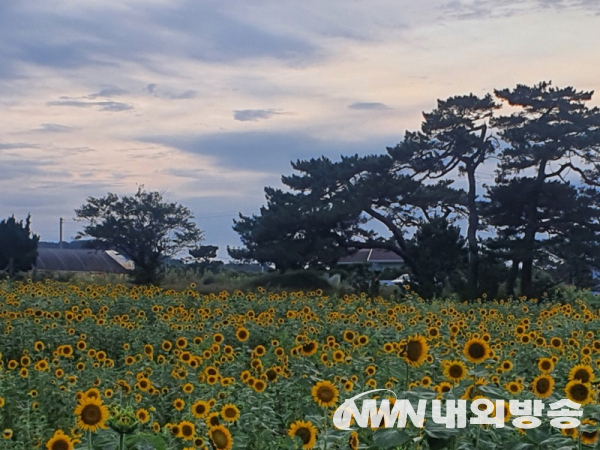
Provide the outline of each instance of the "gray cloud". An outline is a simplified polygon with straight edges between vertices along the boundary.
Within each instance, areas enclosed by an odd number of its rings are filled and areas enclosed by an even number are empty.
[[[352,104],[348,106],[349,109],[360,110],[385,110],[392,109],[386,105],[382,103],[372,102],[358,102]]]
[[[94,107],[98,107],[100,111],[111,111],[116,112],[129,110],[134,109],[132,105],[126,103],[110,101],[88,102],[77,100],[60,100],[56,101],[52,101],[45,103],[49,106],[66,106],[82,108]]]
[[[192,99],[197,97],[197,91],[192,90],[188,90],[180,93],[171,93],[165,94],[165,97],[171,99],[175,100]]]
[[[36,144],[24,143],[0,143],[0,150],[21,149],[26,149],[36,148],[40,147]]]
[[[200,168],[194,169],[186,169],[172,168],[164,171],[165,174],[171,175],[182,178],[191,178],[193,179],[198,178],[200,172],[205,172],[205,169]]]
[[[560,11],[568,9],[583,9],[592,12],[598,13],[600,10],[600,4],[595,0],[531,0],[527,1],[517,0],[479,0],[475,2],[462,0],[452,0],[445,3],[442,8],[444,12],[444,16],[449,15],[461,19],[486,19],[498,17],[509,17],[541,9],[554,9]]]
[[[91,99],[95,99],[99,97],[113,97],[128,94],[128,91],[125,90],[117,87],[107,87],[102,89],[98,92],[93,94],[88,95],[86,98]]]
[[[54,171],[53,168],[56,167],[56,162],[48,159],[34,159],[36,160],[26,159],[2,158],[0,166],[0,180],[3,182],[10,180],[20,179],[30,181],[37,179],[42,176],[51,176],[56,175],[62,178],[63,180],[68,178],[70,174],[65,170]]]
[[[234,120],[241,121],[255,121],[272,118],[275,115],[287,114],[286,113],[271,109],[255,109],[251,110],[234,110]]]
[[[223,6],[213,2],[198,2],[194,0],[184,0],[174,3],[140,3],[128,9],[110,7],[89,9],[62,4],[52,8],[42,3],[0,2],[0,70],[0,77],[12,78],[23,74],[23,62],[39,66],[70,70],[84,67],[119,66],[121,62],[143,64],[146,68],[167,74],[171,68],[157,62],[156,56],[170,55],[177,57],[213,62],[228,62],[259,58],[274,58],[291,63],[310,61],[319,56],[320,50],[306,40],[291,36],[286,32],[268,32],[259,24],[251,24],[234,16],[229,5]]]
[[[188,90],[181,92],[163,92],[157,89],[158,85],[155,83],[151,83],[146,86],[145,90],[149,93],[158,98],[164,98],[174,100],[179,100],[192,99],[197,97],[198,92],[194,90]]]
[[[358,141],[346,141],[331,139],[318,139],[305,132],[226,132],[209,134],[201,136],[142,136],[137,139],[141,141],[168,146],[192,153],[211,156],[217,159],[222,166],[250,170],[280,174],[290,172],[290,162],[299,159],[307,159],[324,155],[337,159],[342,154],[362,154],[385,153],[386,146],[393,146],[402,139],[401,134],[385,135]]]

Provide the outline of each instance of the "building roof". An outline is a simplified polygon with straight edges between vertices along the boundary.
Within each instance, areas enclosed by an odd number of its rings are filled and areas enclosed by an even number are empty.
[[[388,263],[399,264],[403,262],[403,259],[395,253],[384,249],[360,249],[353,254],[340,258],[337,264],[350,264],[373,263]]]
[[[123,274],[127,273],[127,269],[103,250],[85,249],[67,249],[45,248],[39,248],[36,264],[37,270],[77,272],[98,272]]]

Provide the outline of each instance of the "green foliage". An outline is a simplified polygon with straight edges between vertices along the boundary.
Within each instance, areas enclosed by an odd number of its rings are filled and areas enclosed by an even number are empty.
[[[253,278],[244,284],[245,289],[253,289],[258,287],[262,287],[270,289],[279,289],[295,291],[298,290],[313,290],[320,289],[326,292],[332,292],[332,287],[328,281],[324,279],[322,273],[312,270],[302,270],[300,271],[291,271],[283,274],[274,272]]]
[[[14,216],[0,221],[0,271],[6,271],[10,277],[14,277],[16,272],[30,270],[35,265],[38,253],[37,250],[39,240],[39,236],[32,233],[30,226],[31,222],[29,214],[25,222],[16,220]]]
[[[206,246],[201,246],[197,248],[189,250],[189,255],[193,258],[193,262],[189,265],[198,273],[203,274],[208,271],[216,272],[225,264],[221,261],[214,261],[217,255],[218,247],[219,246],[210,245]]]
[[[282,271],[307,267],[330,267],[342,256],[363,248],[385,249],[400,256],[417,289],[425,296],[437,295],[449,287],[463,298],[474,299],[483,293],[534,296],[560,283],[571,283],[581,287],[593,287],[592,271],[598,268],[600,219],[600,109],[587,107],[593,93],[576,91],[573,87],[557,88],[543,82],[537,85],[497,90],[480,98],[472,94],[438,100],[437,108],[426,114],[419,132],[407,131],[402,141],[382,155],[344,156],[337,162],[325,157],[293,162],[294,175],[281,177],[286,189],[265,188],[267,203],[258,216],[246,217],[241,214],[233,227],[240,235],[245,248],[229,249],[231,257],[273,263]],[[496,184],[481,186],[479,170],[493,160],[497,161]],[[444,237],[431,229],[439,219],[459,227]],[[452,187],[457,175],[465,175],[467,190]],[[501,102],[507,103],[515,109],[508,115],[501,116]],[[573,175],[580,179],[575,182],[570,181]],[[484,187],[485,197],[477,191]]]
[[[598,163],[600,156],[600,108],[587,108],[586,102],[591,100],[592,92],[576,91],[573,87],[561,88],[551,87],[549,83],[543,82],[531,87],[519,84],[515,89],[495,90],[496,97],[519,109],[510,115],[495,118],[491,124],[499,130],[499,136],[508,145],[501,151],[497,181],[501,185],[489,191],[493,201],[507,189],[512,190],[518,216],[513,213],[513,208],[503,208],[503,213],[508,214],[512,222],[504,222],[503,239],[516,240],[514,261],[521,263],[521,294],[534,295],[532,283],[534,263],[541,246],[545,249],[553,244],[552,239],[542,241],[536,237],[541,233],[559,234],[562,239],[569,238],[585,228],[586,218],[594,234],[598,232],[597,199],[598,194],[595,190],[579,191],[578,197],[565,179],[569,172],[577,174],[585,185],[599,187],[600,169]],[[576,212],[573,207],[586,196],[592,197],[588,210]],[[550,225],[561,224],[558,232],[546,223],[549,215],[556,218]],[[577,230],[570,229],[565,235],[564,231],[571,227]]]
[[[194,217],[188,208],[173,202],[165,202],[160,192],[146,192],[141,186],[133,196],[120,196],[110,193],[104,198],[88,198],[87,203],[75,211],[78,219],[87,221],[88,225],[78,234],[77,239],[92,237],[96,245],[115,248],[132,260],[135,265],[132,275],[135,284],[158,284],[163,276],[163,263],[166,258],[174,256],[184,250],[197,247],[202,238],[203,234],[192,220]]]
[[[428,223],[424,223],[417,231],[410,244],[414,249],[420,274],[422,275],[413,287],[425,298],[441,295],[444,284],[451,283],[454,292],[460,292],[465,288],[461,275],[466,267],[467,257],[465,242],[460,233],[460,228],[452,225],[442,218],[437,218]]]

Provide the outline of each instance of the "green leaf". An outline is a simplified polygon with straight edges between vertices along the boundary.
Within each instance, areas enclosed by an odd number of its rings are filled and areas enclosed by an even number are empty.
[[[513,450],[526,450],[534,448],[535,447],[531,444],[523,442],[519,442],[517,443],[511,444],[504,447],[508,450],[508,449]]]
[[[450,448],[450,443],[451,439],[443,439],[437,438],[430,436],[428,436],[426,440],[431,450],[440,450]]]
[[[506,394],[504,393],[498,388],[492,385],[485,385],[481,386],[478,386],[478,390],[493,397],[491,400],[506,400]]]
[[[99,450],[115,450],[118,448],[119,440],[118,434],[112,430],[107,429],[105,430],[101,430],[94,436],[92,441],[94,449]]]
[[[128,450],[166,450],[166,445],[162,437],[154,435],[144,434],[139,434],[127,438],[125,443]]]
[[[451,428],[447,428],[443,425],[431,423],[426,424],[425,431],[428,436],[439,439],[446,439],[461,433],[461,429]]]
[[[411,440],[411,436],[403,429],[380,429],[375,432],[373,436],[373,440],[376,445],[380,448],[391,448],[400,446],[406,443]]]

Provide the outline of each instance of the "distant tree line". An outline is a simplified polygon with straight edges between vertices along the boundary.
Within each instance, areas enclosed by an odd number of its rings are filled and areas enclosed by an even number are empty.
[[[84,205],[75,211],[77,220],[88,222],[75,239],[89,238],[83,241],[62,244],[64,249],[91,248],[116,250],[134,262],[134,268],[130,274],[134,284],[160,284],[164,276],[167,263],[182,252],[190,252],[203,269],[215,264],[211,261],[216,255],[217,247],[201,246],[203,233],[193,220],[194,216],[189,209],[177,203],[165,201],[161,192],[149,192],[140,186],[135,194],[119,196],[111,193],[104,197],[97,198],[89,197]],[[35,265],[38,254],[39,236],[32,233],[30,216],[24,221],[17,222],[14,216],[0,222],[0,272],[5,272],[12,278],[16,273],[30,271]],[[43,243],[43,248],[57,248],[58,244]]]
[[[600,194],[600,110],[587,106],[594,92],[577,91],[572,87],[558,88],[545,81],[533,86],[518,85],[512,89],[500,89],[484,96],[462,95],[438,101],[434,110],[425,114],[420,130],[406,132],[402,141],[382,154],[343,156],[336,162],[324,156],[291,162],[296,174],[281,177],[285,189],[265,187],[266,203],[257,215],[245,216],[240,214],[233,227],[239,234],[244,247],[227,249],[233,258],[274,264],[280,271],[308,267],[331,267],[342,256],[362,248],[382,248],[401,256],[417,290],[427,296],[439,294],[448,286],[464,298],[475,298],[483,293],[533,296],[562,282],[588,288],[594,283],[593,272],[599,268]],[[463,177],[466,188],[456,187],[458,177]],[[481,181],[482,173],[491,174],[495,176]]]
[[[39,240],[39,236],[34,234],[31,230],[31,217],[28,215],[25,221],[17,221],[13,215],[7,219],[0,221],[0,272],[6,273],[9,277],[13,278],[17,272],[25,271],[29,270],[35,263],[38,254],[37,249]]]

